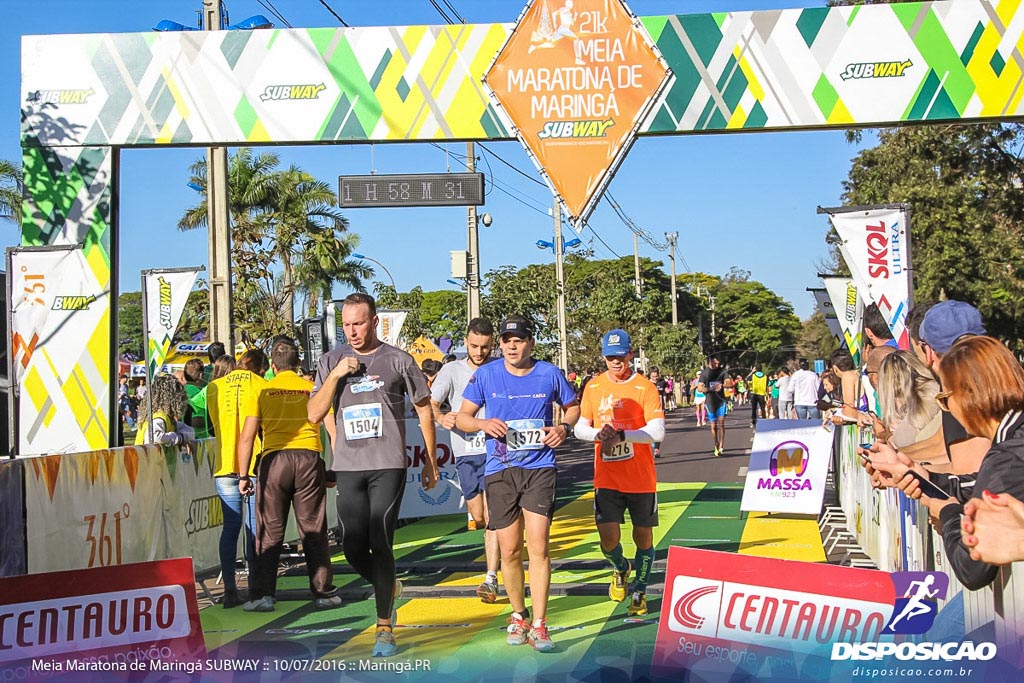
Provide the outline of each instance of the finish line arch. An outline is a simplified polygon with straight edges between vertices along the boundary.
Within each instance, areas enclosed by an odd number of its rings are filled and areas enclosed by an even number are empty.
[[[29,36],[22,37],[22,147],[26,191],[22,237],[25,246],[82,244],[92,286],[105,294],[91,305],[106,308],[67,374],[39,360],[56,340],[43,338],[32,349],[13,347],[26,371],[18,385],[23,397],[49,393],[44,423],[60,430],[70,451],[105,449],[115,434],[116,316],[118,241],[118,163],[120,149],[133,147],[504,140],[515,138],[513,125],[482,84],[483,76],[515,27],[511,23],[465,25]],[[1001,121],[1020,117],[1024,63],[1020,50],[1024,26],[1017,4],[1002,0],[947,0],[938,2],[644,17],[640,20],[669,69],[670,79],[637,129],[640,136],[886,126],[906,123]]]

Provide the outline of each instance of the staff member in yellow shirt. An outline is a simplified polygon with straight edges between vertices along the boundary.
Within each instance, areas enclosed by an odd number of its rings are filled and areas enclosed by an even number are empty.
[[[246,352],[239,361],[238,367],[225,375],[214,379],[206,388],[209,414],[216,438],[215,480],[223,514],[223,523],[219,548],[220,561],[225,588],[222,604],[224,608],[236,607],[244,602],[238,593],[235,575],[236,550],[244,519],[246,530],[244,545],[244,554],[251,574],[255,541],[254,537],[256,524],[254,498],[242,496],[239,489],[239,474],[253,475],[255,458],[244,472],[240,471],[236,452],[238,440],[243,428],[244,420],[243,409],[259,392],[266,383],[262,376],[270,366],[264,351],[254,348]],[[223,356],[215,362],[221,365],[227,358],[233,366],[235,360],[229,356]],[[258,454],[263,447],[257,435],[254,452]]]
[[[320,427],[307,421],[307,405],[313,384],[295,373],[301,364],[297,347],[291,339],[280,339],[271,349],[271,366],[275,374],[244,411],[245,422],[236,450],[239,470],[247,473],[239,478],[239,489],[242,495],[250,495],[254,489],[248,472],[257,431],[262,427],[264,444],[258,468],[257,525],[256,556],[250,582],[250,600],[242,607],[246,611],[269,612],[274,610],[278,564],[283,544],[289,505],[294,506],[315,605],[320,608],[339,607],[342,602],[333,583],[326,518],[326,470],[321,454]]]

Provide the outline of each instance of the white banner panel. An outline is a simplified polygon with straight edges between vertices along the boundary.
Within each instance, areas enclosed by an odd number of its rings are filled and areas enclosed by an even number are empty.
[[[164,559],[166,546],[165,519],[161,504],[161,483],[166,466],[162,449],[153,445],[29,459],[26,464],[26,520],[29,573],[108,566]]]
[[[80,245],[66,247],[15,248],[8,251],[10,281],[12,382],[16,405],[17,442],[15,448],[18,455],[82,452],[109,443],[110,389],[105,379],[108,371],[105,367],[110,336],[109,311],[104,298],[107,294],[94,275]]]
[[[821,312],[832,335],[836,346],[842,343],[844,338],[842,328],[827,290],[823,289],[809,289],[815,299],[818,310]]]
[[[389,311],[383,310],[378,312],[378,324],[376,329],[377,337],[382,341],[391,345],[400,347],[399,340],[403,326],[408,314],[408,311]]]
[[[220,566],[219,543],[223,525],[223,511],[213,475],[215,465],[216,445],[212,438],[195,442],[195,454],[190,454],[187,450],[170,447],[165,447],[165,458],[167,473],[163,483],[163,514],[169,522],[167,530],[168,557],[192,557],[195,571],[199,573]],[[235,557],[242,557],[241,535]]]
[[[437,441],[437,454],[440,476],[439,484],[428,492],[422,488],[420,481],[422,466],[426,459],[426,448],[417,418],[406,418],[406,448],[407,460],[410,464],[407,474],[407,482],[400,511],[400,518],[411,518],[455,513],[466,509],[455,467],[455,459],[450,446],[450,431],[436,427]]]
[[[740,510],[750,511],[809,514],[818,514],[821,510],[826,478],[831,458],[833,434],[823,428],[821,422],[816,420],[763,420],[758,422],[751,450],[751,455]]]
[[[842,331],[842,336],[855,361],[859,365],[861,361],[862,331],[863,309],[864,305],[857,286],[852,279],[847,277],[830,276],[822,278]]]
[[[145,311],[147,359],[150,379],[156,375],[163,365],[169,351],[174,335],[190,293],[195,283],[200,268],[190,269],[158,270],[143,271],[143,294],[145,298]]]
[[[906,210],[893,208],[877,209],[829,210],[830,219],[841,240],[839,247],[863,298],[878,305],[900,347],[909,349],[906,317],[909,306],[909,262],[910,248]]]

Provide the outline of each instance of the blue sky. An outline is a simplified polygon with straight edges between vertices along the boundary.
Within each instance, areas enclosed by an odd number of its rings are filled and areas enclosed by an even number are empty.
[[[857,150],[839,131],[685,136],[639,139],[609,187],[612,194],[628,216],[662,242],[666,231],[679,231],[679,273],[689,269],[723,275],[734,265],[747,270],[791,303],[802,319],[813,313],[814,301],[804,288],[818,286],[816,263],[826,255],[826,219],[815,214],[816,205],[838,206],[842,181]],[[201,149],[124,150],[121,160],[121,290],[138,290],[141,269],[206,264],[207,232],[180,233],[176,221],[199,197],[185,185],[189,166],[203,154]],[[192,25],[201,0],[36,0],[32,3],[3,0],[6,10],[0,32],[0,158],[20,160],[19,125],[20,36],[25,34],[125,32],[144,31],[166,18]],[[426,290],[449,288],[449,250],[466,249],[465,209],[365,209],[348,211],[351,230],[360,236],[359,252],[385,263],[403,292],[419,284]],[[478,150],[479,167],[519,201],[494,188],[482,210],[492,214],[493,225],[480,231],[481,271],[507,264],[519,266],[550,261],[553,255],[534,246],[538,239],[552,240],[551,197],[550,192],[492,159]],[[276,147],[284,167],[294,163],[333,185],[339,174],[431,172],[445,171],[448,163],[443,152],[425,144]],[[327,0],[349,25],[426,24],[445,23],[428,0]],[[633,0],[629,5],[638,15],[821,6],[823,2],[796,0]],[[595,259],[633,254],[632,234],[603,201],[589,223],[611,249],[594,240]],[[471,23],[515,21],[526,0],[448,0]],[[337,26],[337,20],[316,0],[275,0],[275,6],[294,27]],[[535,179],[539,177],[518,142],[490,143],[488,147]],[[232,22],[267,10],[255,0],[228,0]],[[669,264],[668,255],[641,241],[640,254]],[[19,242],[11,224],[0,226],[0,247]],[[450,145],[451,152],[464,155],[464,143]],[[594,236],[585,230],[584,242]]]

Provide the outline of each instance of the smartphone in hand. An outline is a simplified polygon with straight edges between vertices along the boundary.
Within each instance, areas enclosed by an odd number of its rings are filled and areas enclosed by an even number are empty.
[[[938,500],[948,500],[952,497],[915,470],[908,470],[905,476],[913,476],[918,482],[922,493],[927,496]]]

